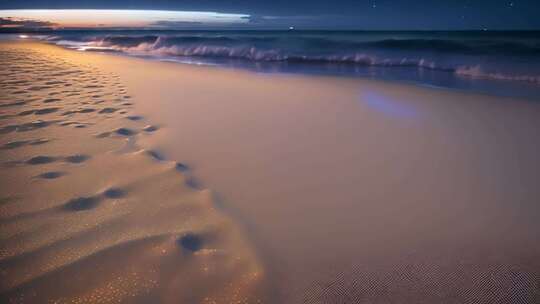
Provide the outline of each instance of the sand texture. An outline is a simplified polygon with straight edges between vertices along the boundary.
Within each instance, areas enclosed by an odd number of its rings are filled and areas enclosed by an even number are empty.
[[[162,152],[174,158],[181,156],[196,168],[199,177],[220,195],[235,217],[241,220],[264,262],[267,277],[275,288],[273,303],[486,303],[540,303],[540,186],[540,140],[540,100],[524,100],[360,79],[297,75],[261,74],[217,68],[184,66],[171,63],[147,63],[137,59],[126,59],[117,69],[135,97],[152,102],[138,102],[133,106],[164,126],[152,139]]]
[[[0,303],[232,303],[257,302],[259,294],[257,284],[262,274],[262,267],[236,224],[220,211],[212,191],[201,186],[188,164],[164,158],[160,153],[139,144],[139,138],[150,138],[161,129],[142,116],[133,113],[131,96],[119,77],[99,70],[83,62],[65,60],[46,47],[29,44],[13,44],[1,43],[0,48],[0,154]]]

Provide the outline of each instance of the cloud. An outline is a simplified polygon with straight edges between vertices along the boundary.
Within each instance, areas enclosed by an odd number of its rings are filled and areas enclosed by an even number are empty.
[[[178,28],[195,27],[199,27],[204,25],[204,23],[203,22],[191,21],[177,21],[165,20],[161,20],[150,24],[149,26],[151,27],[170,28]]]
[[[154,26],[163,27],[170,26],[183,27],[199,25],[216,26],[223,26],[249,23],[248,14],[243,14],[225,13],[206,11],[177,11],[155,10],[137,10],[91,9],[22,9],[18,10],[0,10],[0,18],[10,18],[10,21],[29,20],[33,21],[38,20],[46,20],[59,26],[64,27],[75,27],[79,28],[84,27],[134,27],[132,28]],[[8,25],[12,27],[18,26],[15,24]]]
[[[4,18],[0,17],[0,28],[36,28],[51,27],[56,25],[55,23],[46,21],[42,21],[30,19],[7,17]]]

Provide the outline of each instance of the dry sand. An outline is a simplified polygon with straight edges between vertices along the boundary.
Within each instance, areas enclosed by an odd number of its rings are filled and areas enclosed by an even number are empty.
[[[237,225],[216,208],[212,190],[199,188],[193,180],[191,170],[184,164],[167,159],[138,143],[139,138],[151,137],[159,128],[133,113],[130,93],[118,77],[76,60],[64,60],[56,48],[31,44],[2,44],[0,45],[1,71],[1,101],[0,246],[0,302],[5,303],[102,303],[122,302],[143,303],[209,303],[256,302],[260,293],[257,286],[262,269],[255,255],[244,239]]]
[[[14,298],[39,292],[52,300],[100,296],[107,301],[110,290],[121,300],[195,303],[208,295],[223,302],[239,299],[275,303],[540,303],[540,228],[539,215],[540,145],[540,102],[519,100],[345,78],[258,74],[210,67],[198,67],[108,55],[80,53],[34,44],[2,44],[2,51],[21,58],[2,59],[3,66],[25,66],[28,72],[3,69],[2,94],[2,212],[2,296]],[[86,71],[78,78],[45,76],[65,65]],[[72,88],[51,84],[52,88],[31,90],[32,86],[62,79],[72,82]],[[66,90],[53,104],[42,103],[48,93]],[[204,244],[194,254],[179,241],[188,234],[188,244]],[[102,104],[93,104],[92,94],[110,93]],[[67,161],[69,155],[88,155],[85,161],[74,164]],[[89,106],[98,112],[61,114]],[[39,178],[45,172],[61,172],[58,178]],[[123,127],[135,132],[125,136],[114,132]],[[120,190],[120,196],[109,198],[106,189]],[[83,88],[93,81],[108,88]],[[112,113],[98,113],[108,107],[120,109]],[[142,129],[148,124],[156,127],[151,133]],[[176,163],[164,160],[176,160],[185,165],[175,169]],[[71,89],[85,96],[69,96]],[[37,77],[28,83],[12,82]],[[62,287],[76,280],[73,289]],[[23,111],[35,111],[19,117]]]

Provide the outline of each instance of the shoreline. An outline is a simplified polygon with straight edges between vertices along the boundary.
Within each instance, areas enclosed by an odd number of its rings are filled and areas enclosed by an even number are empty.
[[[515,92],[502,94],[504,90],[499,89],[497,93],[489,89],[482,89],[483,86],[492,87],[499,85],[503,85],[515,89],[522,86],[528,90],[532,87],[538,90],[540,94],[540,81],[496,79],[479,76],[461,76],[463,81],[483,82],[484,84],[478,88],[453,87],[423,82],[418,80],[409,80],[397,78],[380,78],[364,75],[358,75],[342,73],[322,72],[276,71],[258,70],[248,66],[246,67],[230,66],[211,63],[191,63],[175,59],[166,59],[142,55],[136,55],[126,54],[119,52],[110,52],[94,50],[90,50],[86,53],[95,53],[100,55],[126,57],[146,61],[159,62],[177,64],[193,67],[203,67],[228,70],[232,72],[237,72],[241,71],[249,73],[264,74],[271,76],[298,77],[309,77],[336,78],[361,81],[409,86],[413,86],[421,88],[460,93],[470,95],[470,94],[488,97],[518,99],[529,101],[536,101],[540,100],[540,95],[530,92],[523,94],[516,95]],[[456,77],[456,71],[432,71],[428,69],[426,72],[447,74]],[[80,51],[52,44],[51,45],[75,52],[80,52]],[[387,67],[374,67],[377,69],[390,69]],[[36,42],[42,43],[51,44],[46,42]]]
[[[231,66],[209,63],[192,63],[184,62],[180,60],[154,57],[149,55],[127,54],[120,51],[105,51],[93,50],[83,51],[74,49],[46,41],[31,38],[27,40],[9,40],[0,41],[0,43],[33,43],[42,44],[58,48],[64,51],[79,53],[79,52],[91,56],[111,56],[119,58],[133,59],[140,63],[147,62],[170,64],[183,66],[189,69],[207,68],[211,71],[228,71],[233,74],[237,73],[256,74],[281,77],[304,78],[340,79],[376,84],[384,84],[409,87],[413,86],[417,88],[431,90],[441,90],[450,93],[455,93],[470,96],[472,95],[480,97],[515,100],[520,100],[530,102],[535,102],[540,100],[540,96],[530,93],[523,95],[501,94],[502,90],[497,93],[483,89],[458,88],[396,78],[371,78],[371,76],[342,74],[325,72],[316,72],[272,71],[260,71],[247,67]],[[485,82],[489,86],[495,87],[499,85],[531,86],[540,89],[540,84],[534,81],[520,80],[494,79],[481,77],[465,76],[464,80]],[[440,71],[436,73],[448,73],[453,74],[456,72]],[[385,67],[376,67],[382,69]],[[425,72],[431,72],[429,69]]]
[[[157,129],[151,136],[139,136],[135,143],[148,150],[153,158],[177,159],[196,174],[190,185],[213,190],[225,204],[224,212],[241,226],[241,233],[230,232],[245,242],[243,256],[263,270],[264,301],[292,303],[329,299],[378,301],[441,302],[447,295],[466,302],[471,296],[466,290],[473,290],[474,299],[485,299],[495,294],[500,301],[510,300],[519,295],[532,299],[539,293],[532,287],[540,266],[535,259],[540,252],[535,236],[538,226],[534,217],[535,201],[540,195],[533,182],[540,178],[536,157],[540,148],[533,140],[540,125],[540,105],[528,100],[425,88],[376,80],[316,76],[261,74],[248,71],[186,65],[104,54],[75,52],[50,45],[35,45],[68,60],[119,76],[133,102],[130,114],[144,117],[128,123],[152,122]],[[101,122],[94,125],[108,132],[114,129]],[[119,147],[124,153],[134,153],[128,141],[127,147]],[[500,293],[502,287],[520,291],[507,294]],[[489,276],[496,277],[496,282],[481,279]],[[54,163],[64,161],[59,153]]]
[[[108,33],[97,30],[93,36],[75,31],[73,32],[59,32],[57,36],[47,36],[47,42],[70,49],[115,53],[127,56],[195,64],[199,63],[266,73],[318,74],[332,76],[358,77],[386,81],[393,81],[476,92],[498,96],[537,99],[540,94],[536,65],[525,66],[520,62],[505,56],[503,50],[527,57],[531,55],[526,38],[535,39],[526,35],[509,38],[505,36],[491,36],[486,34],[438,35],[432,32],[404,35],[397,32],[374,35],[367,32],[363,34],[335,34],[335,41],[320,33],[311,35],[300,32],[275,32],[271,34],[264,34],[261,41],[251,41],[251,35],[245,32],[213,34],[209,32],[191,32],[175,34],[167,34],[152,31],[143,37],[122,31]],[[490,48],[470,38],[489,39],[494,48]],[[320,41],[326,41],[329,50],[319,48]],[[307,50],[299,44],[313,46]],[[339,47],[341,42],[346,44],[344,48]]]

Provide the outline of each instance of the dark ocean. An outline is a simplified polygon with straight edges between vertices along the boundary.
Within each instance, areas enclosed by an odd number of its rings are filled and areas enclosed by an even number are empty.
[[[179,63],[213,65],[254,70],[258,72],[323,74],[371,78],[406,82],[427,86],[471,91],[496,95],[540,99],[540,31],[528,31],[499,32],[493,31],[433,32],[328,31],[176,31],[128,30],[90,31],[67,30],[42,33],[33,33],[28,36],[69,48],[84,51],[111,52],[157,60],[175,61]]]

